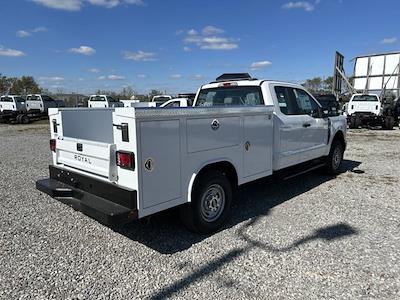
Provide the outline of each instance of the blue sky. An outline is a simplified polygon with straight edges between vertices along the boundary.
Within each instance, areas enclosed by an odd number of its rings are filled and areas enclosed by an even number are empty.
[[[225,72],[250,72],[254,77],[285,80],[297,82],[315,76],[328,76],[332,74],[334,53],[337,49],[345,55],[347,74],[352,72],[351,58],[358,55],[399,50],[399,20],[400,0],[317,0],[307,1],[267,0],[221,0],[217,1],[171,0],[2,0],[0,15],[0,73],[9,76],[33,75],[42,86],[52,90],[61,89],[67,92],[89,93],[98,89],[117,90],[129,85],[142,94],[153,88],[173,93],[194,91],[202,84]]]

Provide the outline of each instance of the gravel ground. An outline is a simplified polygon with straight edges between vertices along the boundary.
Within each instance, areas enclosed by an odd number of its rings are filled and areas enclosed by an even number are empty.
[[[366,298],[392,299],[400,298],[400,207],[399,203],[400,155],[400,131],[364,130],[349,131],[349,142],[342,173],[334,179],[316,172],[283,182],[278,180],[261,180],[243,187],[236,202],[231,220],[224,230],[210,236],[199,236],[188,232],[182,227],[174,210],[154,216],[149,222],[135,222],[114,231],[35,190],[35,180],[47,176],[47,166],[50,161],[47,125],[12,126],[0,125],[0,299],[130,299],[138,298],[247,299],[263,298],[296,299],[343,299]]]

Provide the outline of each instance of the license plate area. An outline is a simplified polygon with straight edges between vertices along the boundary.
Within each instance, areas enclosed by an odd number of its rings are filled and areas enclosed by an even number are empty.
[[[78,169],[86,172],[95,174],[106,178],[112,181],[117,181],[117,168],[115,162],[115,144],[111,144],[89,141],[64,138],[57,140],[57,154],[56,160],[57,164],[62,164],[66,166]]]

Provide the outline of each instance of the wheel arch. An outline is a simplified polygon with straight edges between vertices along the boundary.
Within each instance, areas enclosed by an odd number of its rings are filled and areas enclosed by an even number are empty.
[[[192,174],[189,184],[188,189],[188,202],[191,202],[193,188],[197,180],[204,174],[208,171],[213,170],[221,171],[228,179],[232,185],[233,189],[237,188],[238,184],[238,174],[236,168],[232,162],[228,160],[221,160],[217,161],[209,162],[200,167],[197,171]]]
[[[344,134],[342,130],[338,130],[335,134],[332,140],[332,145],[333,143],[333,142],[338,141],[342,144],[344,151],[346,148],[346,143]]]

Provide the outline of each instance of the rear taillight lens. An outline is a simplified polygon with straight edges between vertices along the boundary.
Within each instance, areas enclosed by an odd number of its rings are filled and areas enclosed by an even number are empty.
[[[56,139],[51,139],[50,142],[50,149],[52,152],[56,152]]]
[[[116,163],[119,167],[131,170],[134,170],[135,168],[134,153],[132,152],[121,151],[117,151],[116,154]]]

